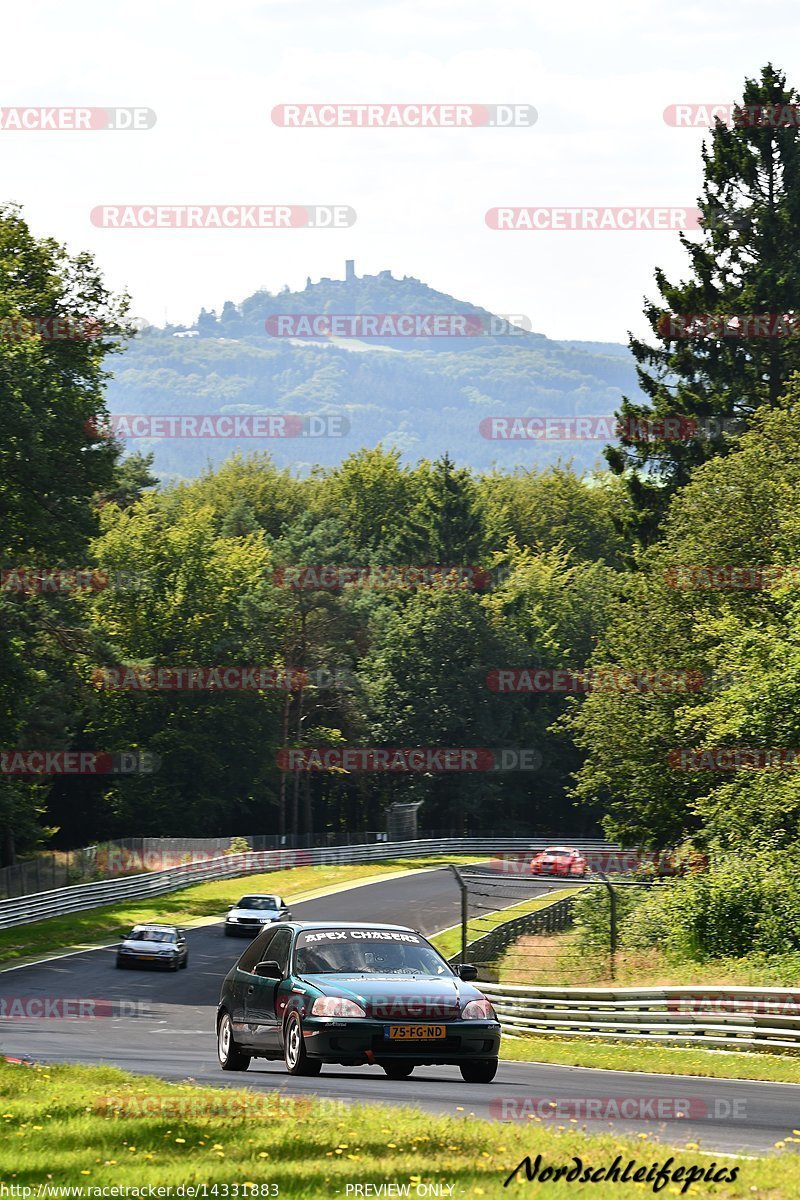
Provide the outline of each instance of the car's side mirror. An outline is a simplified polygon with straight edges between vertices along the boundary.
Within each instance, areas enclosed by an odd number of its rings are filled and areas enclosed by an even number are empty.
[[[258,976],[270,979],[277,980],[282,979],[282,973],[277,961],[271,960],[267,960],[259,963],[255,966],[253,973]]]
[[[473,964],[463,963],[458,965],[457,969],[457,973],[460,978],[465,981],[471,981],[477,979],[478,973],[478,968]]]
[[[231,904],[227,906],[227,911],[232,911],[236,906],[235,904]]]

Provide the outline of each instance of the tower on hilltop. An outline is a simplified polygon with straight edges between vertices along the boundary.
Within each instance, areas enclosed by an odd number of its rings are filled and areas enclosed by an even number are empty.
[[[350,259],[345,262],[346,274],[345,281],[348,283],[355,282],[356,278],[354,260]]]

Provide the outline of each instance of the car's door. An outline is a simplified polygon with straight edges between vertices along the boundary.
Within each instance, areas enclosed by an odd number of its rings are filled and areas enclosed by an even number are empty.
[[[228,981],[225,994],[237,1039],[241,1044],[249,1047],[253,1046],[253,1035],[247,1023],[246,1005],[247,993],[253,982],[253,969],[258,962],[262,961],[262,957],[275,932],[274,928],[266,928],[256,936],[238,960]]]
[[[253,1044],[263,1052],[279,1057],[281,1053],[280,1018],[276,1005],[278,986],[288,973],[289,960],[292,938],[292,929],[286,926],[277,926],[259,961],[274,961],[277,965],[274,978],[252,974],[245,992],[245,1019]]]

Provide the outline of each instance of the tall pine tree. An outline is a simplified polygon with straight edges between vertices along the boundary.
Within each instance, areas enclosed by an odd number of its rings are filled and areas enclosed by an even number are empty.
[[[704,184],[699,203],[704,228],[699,242],[679,235],[690,259],[691,278],[673,285],[660,269],[654,273],[661,300],[645,302],[644,312],[657,341],[655,345],[630,337],[640,383],[650,403],[638,403],[624,397],[619,416],[623,432],[619,446],[608,447],[605,454],[613,471],[626,476],[632,499],[634,532],[643,542],[653,540],[672,494],[686,483],[697,464],[732,449],[756,408],[776,405],[790,375],[800,368],[800,336],[775,336],[777,321],[748,328],[731,323],[729,318],[774,315],[782,319],[785,332],[800,315],[800,99],[776,68],[767,64],[758,80],[747,80],[730,128],[717,119],[710,141],[703,148]],[[682,422],[677,435],[659,423],[672,416],[697,421],[697,430]],[[728,320],[728,332],[695,318],[705,314]]]

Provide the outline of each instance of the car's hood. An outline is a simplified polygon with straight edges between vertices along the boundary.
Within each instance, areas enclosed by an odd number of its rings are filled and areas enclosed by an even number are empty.
[[[369,1016],[385,1019],[407,1018],[427,1020],[457,1018],[468,1001],[482,998],[482,992],[457,978],[389,974],[382,976],[343,973],[307,975],[302,977],[325,995],[349,998],[360,1004]]]
[[[260,910],[241,908],[234,908],[228,912],[228,917],[256,919],[266,921],[273,921],[278,919],[280,914],[278,910]]]
[[[141,952],[167,951],[176,948],[174,943],[166,943],[150,940],[145,937],[140,939],[124,939],[121,944],[125,948]]]

